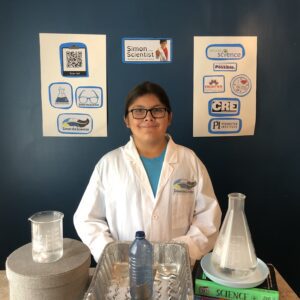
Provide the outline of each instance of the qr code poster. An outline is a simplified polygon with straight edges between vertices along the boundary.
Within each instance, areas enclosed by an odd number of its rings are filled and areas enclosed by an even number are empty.
[[[40,33],[41,88],[43,131],[43,136],[80,137],[102,137],[107,136],[107,107],[106,76],[106,35],[58,34]]]

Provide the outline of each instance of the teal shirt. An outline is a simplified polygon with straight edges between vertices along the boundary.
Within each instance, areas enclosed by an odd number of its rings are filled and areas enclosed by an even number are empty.
[[[148,158],[141,156],[140,157],[141,159],[149,179],[150,183],[154,196],[156,196],[157,189],[161,171],[166,151],[166,147],[159,157],[152,158]]]

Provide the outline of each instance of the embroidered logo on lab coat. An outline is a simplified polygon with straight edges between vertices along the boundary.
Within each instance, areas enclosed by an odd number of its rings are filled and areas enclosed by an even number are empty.
[[[173,187],[174,192],[192,193],[194,192],[193,189],[196,186],[197,182],[195,181],[190,181],[186,179],[179,179],[175,181],[174,180]]]

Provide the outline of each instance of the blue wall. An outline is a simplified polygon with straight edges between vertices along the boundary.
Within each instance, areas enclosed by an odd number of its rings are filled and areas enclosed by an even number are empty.
[[[225,215],[227,207],[227,194],[236,190],[247,195],[246,212],[258,257],[267,262],[272,262],[295,290],[299,291],[299,253],[299,235],[298,230],[300,161],[299,124],[299,34],[300,0],[263,0],[241,1],[234,0],[146,1],[61,0],[41,1],[2,0],[0,13],[1,53],[0,91],[1,114],[0,223],[0,268],[4,270],[6,257],[17,248],[30,241],[30,225],[26,219],[33,213],[41,210],[54,209],[64,212],[64,237],[78,238],[72,224],[72,217],[83,193],[95,164],[104,153],[126,142],[129,134],[122,121],[123,105],[126,94],[136,84],[145,80],[155,81],[165,87],[173,103],[174,119],[170,131],[176,142],[193,148],[208,168],[221,206]],[[107,34],[108,138],[43,138],[42,133],[39,45],[39,32],[50,33]],[[194,35],[238,36],[253,35],[258,37],[257,102],[257,119],[256,134],[250,137],[192,138],[193,52],[193,39]],[[167,36],[174,40],[174,60],[171,64],[155,65],[143,65],[121,64],[121,39],[125,37],[154,37]]]

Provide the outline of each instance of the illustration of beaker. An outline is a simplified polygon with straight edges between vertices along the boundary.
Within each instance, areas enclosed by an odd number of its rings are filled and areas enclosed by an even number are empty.
[[[59,92],[58,95],[56,99],[56,104],[64,104],[69,103],[69,101],[65,93],[65,89],[61,87],[58,88]]]
[[[246,196],[240,193],[232,193],[228,195],[228,209],[212,254],[212,263],[216,270],[218,272],[231,278],[240,279],[244,278],[250,275],[255,271],[257,264],[257,259],[256,255],[244,210],[245,200]]]

